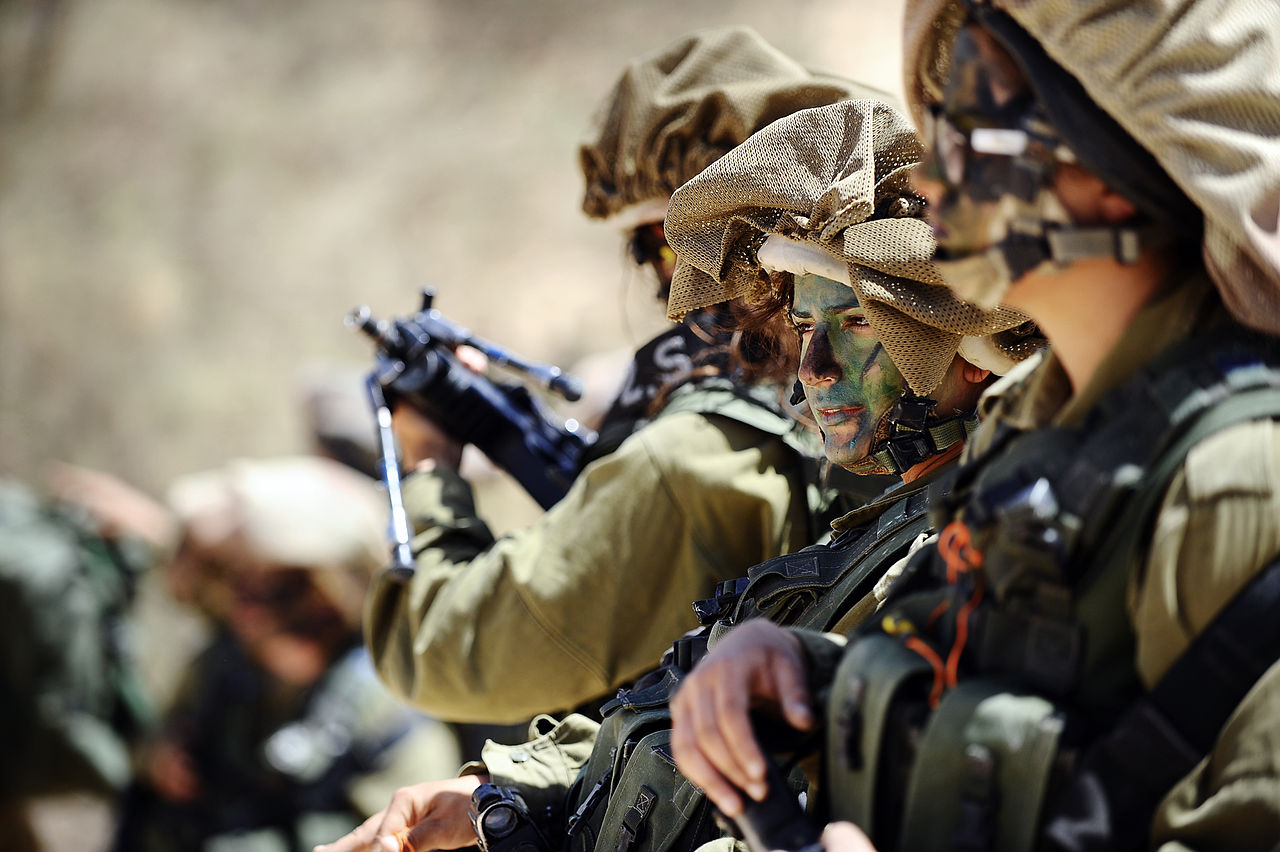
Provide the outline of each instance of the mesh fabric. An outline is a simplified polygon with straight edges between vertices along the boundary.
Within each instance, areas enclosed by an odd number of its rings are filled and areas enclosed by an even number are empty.
[[[1262,0],[1044,0],[999,0],[994,5],[1003,9],[1038,41],[1050,57],[1080,82],[1090,98],[1154,157],[1205,216],[1204,257],[1228,310],[1243,324],[1270,333],[1280,333],[1280,62],[1280,5]],[[949,48],[964,11],[958,0],[907,0],[904,52],[907,98],[918,122],[923,104],[939,101],[950,66]],[[1070,145],[1070,128],[1060,128]]]
[[[1025,316],[1005,308],[986,312],[953,296],[930,262],[935,246],[929,225],[921,219],[922,205],[909,189],[908,174],[921,157],[921,145],[906,118],[881,100],[857,99],[799,112],[763,128],[678,190],[672,198],[666,222],[666,237],[679,258],[667,312],[674,319],[704,306],[739,297],[758,299],[772,285],[756,254],[765,237],[775,234],[821,249],[841,263],[880,341],[915,393],[925,396],[934,390],[949,367],[963,336],[984,337],[1008,331],[1026,322]],[[1028,354],[1035,344],[1013,333],[996,336],[994,343],[1013,358]]]
[[[608,218],[629,207],[656,199],[664,201],[682,184],[767,123],[798,110],[853,97],[890,97],[883,92],[835,77],[812,73],[743,26],[698,31],[655,53],[631,61],[597,112],[587,140],[580,146],[579,157],[586,184],[582,209],[591,217]]]

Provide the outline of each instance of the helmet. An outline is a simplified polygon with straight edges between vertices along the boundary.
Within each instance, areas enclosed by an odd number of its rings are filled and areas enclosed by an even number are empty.
[[[925,427],[932,401],[927,398],[938,386],[958,352],[979,366],[1001,373],[1039,346],[1040,340],[1027,334],[1027,317],[1006,308],[984,311],[959,300],[944,284],[929,260],[935,249],[930,227],[922,218],[924,205],[910,190],[908,175],[921,156],[921,145],[904,116],[881,100],[859,99],[798,112],[761,130],[674,193],[666,222],[668,237],[679,258],[668,309],[673,320],[702,306],[739,297],[758,300],[775,288],[768,272],[815,273],[852,287],[886,351],[906,381],[907,391],[892,424],[916,432]],[[883,467],[899,472],[928,456],[918,447]]]
[[[263,568],[302,569],[308,572],[314,585],[351,628],[360,624],[364,596],[373,573],[385,566],[387,551],[385,540],[387,510],[372,481],[338,462],[311,456],[290,456],[269,459],[235,460],[222,469],[186,476],[171,487],[169,500],[189,538],[196,537],[206,552],[234,570],[237,565],[251,565]]]
[[[596,112],[591,131],[580,147],[579,159],[586,182],[582,209],[589,217],[608,220],[625,228],[662,221],[669,196],[681,185],[767,123],[798,110],[854,97],[889,97],[882,92],[835,77],[813,73],[776,49],[750,28],[737,26],[705,30],[685,36],[660,51],[632,60]]]

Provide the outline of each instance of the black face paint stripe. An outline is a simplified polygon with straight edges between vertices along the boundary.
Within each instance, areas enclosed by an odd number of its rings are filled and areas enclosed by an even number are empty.
[[[875,364],[876,359],[883,350],[882,345],[878,339],[871,352],[865,360],[859,374],[859,381],[865,381],[866,376],[870,370]]]

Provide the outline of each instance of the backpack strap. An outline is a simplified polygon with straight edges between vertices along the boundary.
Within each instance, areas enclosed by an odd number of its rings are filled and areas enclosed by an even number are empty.
[[[1224,724],[1256,681],[1280,659],[1280,560],[1276,559],[1254,578],[1203,631],[1149,694],[1137,701],[1111,730],[1088,751],[1047,821],[1045,833],[1049,848],[1074,851],[1143,848],[1154,811],[1166,793],[1210,752]]]

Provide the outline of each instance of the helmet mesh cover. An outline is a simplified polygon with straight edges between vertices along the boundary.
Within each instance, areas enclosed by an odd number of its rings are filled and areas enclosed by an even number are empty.
[[[765,124],[796,111],[853,97],[889,97],[886,93],[839,78],[813,73],[766,42],[754,31],[745,27],[727,27],[696,32],[659,51],[630,62],[596,113],[588,138],[580,146],[579,159],[586,182],[583,211],[593,218],[608,218],[629,207],[656,199],[664,201],[682,184]]]
[[[1280,4],[1253,0],[1030,0],[997,0],[994,5],[1004,10],[1038,41],[1050,58],[1079,81],[1094,102],[1152,155],[1204,215],[1204,254],[1210,274],[1230,311],[1240,323],[1272,334],[1280,333],[1280,62]],[[950,67],[949,47],[965,12],[958,0],[908,0],[905,13],[905,92],[918,120],[923,104],[939,101]],[[1057,128],[1071,144],[1070,128]]]
[[[995,345],[1014,360],[1032,352],[1036,342],[1006,332],[1025,323],[1027,317],[1006,308],[986,312],[953,296],[931,263],[934,245],[930,226],[921,219],[923,204],[911,193],[907,175],[920,159],[922,148],[908,121],[896,110],[880,100],[860,99],[797,112],[762,129],[678,190],[672,198],[666,222],[666,236],[679,257],[667,313],[674,320],[697,308],[740,297],[759,299],[771,285],[756,253],[766,237],[776,234],[821,249],[847,268],[848,279],[885,349],[916,394],[929,395],[947,372],[963,337],[994,337]]]

